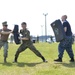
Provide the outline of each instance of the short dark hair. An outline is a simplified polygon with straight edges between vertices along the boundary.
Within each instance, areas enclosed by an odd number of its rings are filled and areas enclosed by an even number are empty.
[[[21,25],[27,25],[27,23],[26,22],[22,22]]]
[[[66,19],[67,19],[67,15],[63,15]]]

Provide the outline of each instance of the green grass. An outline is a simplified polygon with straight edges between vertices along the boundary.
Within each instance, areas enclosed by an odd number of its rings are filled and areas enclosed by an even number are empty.
[[[7,59],[8,63],[3,63],[3,47],[0,51],[0,75],[75,75],[75,62],[73,63],[71,63],[69,62],[70,58],[69,59],[67,52],[66,54],[66,50],[64,53],[63,62],[61,63],[55,63],[53,60],[57,58],[58,54],[58,43],[48,44],[50,43],[37,43],[35,44],[34,44],[37,49],[41,52],[44,57],[45,55],[45,57],[48,61],[48,63],[43,63],[41,59],[34,54],[33,52],[28,49],[20,54],[18,61],[18,63],[12,63],[14,58],[15,53],[17,49],[19,46],[20,45],[10,44],[9,43],[9,47],[8,58]],[[75,45],[74,43],[73,48],[74,54],[75,52]]]

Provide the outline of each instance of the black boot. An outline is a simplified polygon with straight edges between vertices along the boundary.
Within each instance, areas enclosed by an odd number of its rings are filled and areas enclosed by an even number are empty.
[[[41,57],[44,63],[45,61],[47,63],[48,62],[43,56]]]
[[[17,63],[18,55],[19,57],[19,52],[16,52],[15,57],[13,63]]]
[[[14,61],[13,62],[13,63],[17,63],[17,58],[19,57],[15,57]]]
[[[4,63],[7,63],[6,58],[5,56],[4,59]]]
[[[62,62],[62,58],[59,57],[59,58],[53,61],[57,62]]]
[[[74,58],[72,57],[70,61],[70,62],[74,62]]]

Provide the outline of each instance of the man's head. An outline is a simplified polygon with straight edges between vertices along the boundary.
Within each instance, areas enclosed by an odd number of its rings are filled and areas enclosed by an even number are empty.
[[[21,25],[22,28],[25,29],[26,29],[27,25],[26,22],[22,22]]]
[[[67,19],[67,15],[63,15],[61,18],[63,22],[64,21]]]
[[[7,30],[7,25],[8,27],[7,21],[6,21],[2,23],[4,31],[6,28]]]

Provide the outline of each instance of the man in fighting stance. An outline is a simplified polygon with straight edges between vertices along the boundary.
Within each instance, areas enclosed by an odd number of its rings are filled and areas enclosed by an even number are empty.
[[[20,38],[18,39],[22,40],[22,44],[20,46],[17,50],[15,56],[14,62],[18,62],[17,61],[19,54],[28,48],[33,52],[39,57],[44,61],[42,62],[47,62],[40,52],[35,48],[30,38],[31,38],[30,35],[30,31],[26,29],[28,28],[26,28],[27,26],[26,22],[22,22],[21,25],[22,29],[20,31],[21,35],[22,33],[22,38]]]

